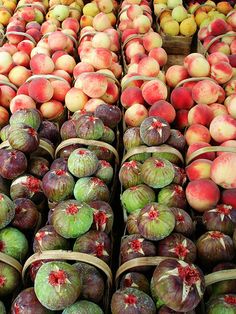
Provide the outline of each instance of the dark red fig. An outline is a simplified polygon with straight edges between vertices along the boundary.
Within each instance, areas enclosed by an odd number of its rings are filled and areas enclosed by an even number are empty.
[[[66,159],[68,159],[71,153],[76,149],[81,147],[81,145],[79,144],[71,144],[73,145],[69,145],[60,150],[59,155],[58,157]]]
[[[28,169],[29,173],[39,178],[42,178],[49,170],[49,162],[47,159],[40,157],[32,157],[29,161]]]
[[[174,178],[172,182],[173,183],[183,186],[184,186],[187,181],[187,177],[186,173],[184,169],[177,166],[173,164],[174,170],[175,170],[175,174]]]
[[[30,230],[34,228],[37,224],[40,218],[40,215],[35,204],[30,200],[25,198],[19,198],[14,200],[15,208],[15,216],[12,222],[13,226],[18,228],[21,230]]]
[[[71,120],[65,121],[61,127],[60,132],[60,133],[62,140],[66,140],[72,138],[77,138],[76,127],[77,120]]]
[[[183,151],[184,151],[186,144],[185,138],[183,134],[178,130],[174,129],[171,129],[170,132],[170,136],[167,141],[166,144],[167,144],[173,147],[182,152]]]
[[[107,233],[109,233],[112,229],[113,224],[114,216],[111,206],[106,202],[102,201],[92,201],[89,203],[90,207],[94,209],[93,214],[93,222],[92,229],[94,229],[98,231],[103,231]]]
[[[26,157],[24,153],[18,150],[12,149],[6,150],[8,149],[0,149],[0,165],[1,163],[0,171],[0,175],[4,178],[10,180],[12,180],[16,178],[25,172],[27,168],[27,161]]]
[[[138,289],[148,294],[150,293],[150,287],[149,282],[147,278],[144,274],[136,272],[130,272],[122,276],[120,283],[120,287],[121,289],[128,288],[133,288]]]
[[[186,236],[189,236],[193,234],[195,227],[192,219],[188,213],[184,210],[180,208],[171,207],[170,209],[174,215],[175,217],[175,226],[174,231],[182,234]]]
[[[60,141],[60,134],[58,130],[58,127],[54,123],[50,121],[44,120],[41,124],[39,129],[38,132],[40,138],[48,139],[49,140],[55,145]]]
[[[121,112],[120,108],[114,105],[113,105],[102,104],[98,106],[95,111],[95,116],[99,118],[103,121],[104,125],[109,127],[111,128],[115,128],[121,120],[122,115]]]
[[[50,170],[61,170],[68,171],[67,162],[68,161],[64,158],[58,158],[54,160],[51,165]]]
[[[162,118],[160,117],[148,117],[141,123],[140,130],[140,135],[142,140],[145,144],[149,146],[153,146],[162,144],[166,142],[170,135],[170,126],[168,122]]]
[[[129,214],[127,220],[126,224],[127,232],[130,234],[137,234],[139,233],[138,224],[138,218],[140,211],[139,209]]]

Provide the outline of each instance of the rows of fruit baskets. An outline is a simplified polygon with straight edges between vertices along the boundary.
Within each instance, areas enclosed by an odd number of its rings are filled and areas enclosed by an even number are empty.
[[[0,313],[22,314],[71,313],[115,314],[184,313],[230,314],[236,312],[236,171],[236,7],[225,1],[183,4],[181,0],[125,0],[120,3],[113,0],[98,0],[90,2],[67,0],[3,0],[0,9],[1,38],[0,59]]]

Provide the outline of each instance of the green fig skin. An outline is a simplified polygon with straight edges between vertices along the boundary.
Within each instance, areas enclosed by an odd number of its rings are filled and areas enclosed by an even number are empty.
[[[138,147],[144,144],[140,136],[140,128],[138,127],[133,127],[126,130],[123,136],[123,140],[124,146],[127,152],[130,148]]]
[[[24,153],[31,153],[35,151],[36,151],[39,146],[39,136],[36,130],[33,128],[23,124],[19,125],[18,124],[10,127],[9,132],[8,139],[9,143],[13,149],[19,150],[23,152]]]
[[[110,128],[106,126],[104,126],[104,131],[102,137],[100,138],[100,142],[101,141],[111,144],[113,143],[115,139],[115,135],[114,131]]]
[[[21,109],[14,112],[10,118],[9,122],[11,126],[21,124],[25,124],[35,129],[36,130],[38,130],[42,121],[42,116],[40,112],[36,109],[30,108],[26,109]]]
[[[186,207],[187,203],[184,190],[180,185],[172,184],[169,185],[163,188],[159,191],[157,199],[158,203],[165,205],[169,207],[175,207],[184,209]]]
[[[5,307],[4,303],[1,301],[0,302],[0,314],[6,314],[7,313]]]
[[[100,139],[103,135],[104,131],[104,125],[101,119],[98,118],[93,116],[87,115],[81,115],[83,116],[79,117],[75,126],[77,135],[77,137],[84,139],[91,140],[96,140]]]
[[[3,262],[0,262],[0,297],[2,297],[8,295],[12,293],[16,290],[19,285],[21,280],[20,275],[20,273],[13,267]]]
[[[113,178],[114,172],[112,167],[110,163],[104,160],[99,160],[98,165],[97,171],[96,171],[94,175],[108,185],[109,184],[111,183]]]
[[[2,193],[0,193],[0,229],[2,229],[8,225],[13,219],[15,215],[15,206],[14,204],[9,197]]]
[[[62,313],[63,314],[104,314],[103,310],[96,304],[92,302],[84,300],[80,301],[79,301],[72,305],[66,308]]]
[[[207,306],[206,314],[235,314],[236,312],[236,295],[234,294],[225,294],[227,295],[222,295],[215,297],[211,298],[208,303]]]
[[[74,267],[68,263],[64,262],[53,261],[42,265],[37,272],[34,284],[35,293],[38,299],[43,306],[50,310],[56,311],[63,310],[67,307],[71,305],[76,301],[80,294],[81,290],[81,281]]]
[[[142,184],[143,182],[141,174],[141,168],[142,164],[140,162],[136,161],[128,161],[130,162],[125,162],[121,167],[119,173],[119,179],[122,186],[126,189],[136,185]]]

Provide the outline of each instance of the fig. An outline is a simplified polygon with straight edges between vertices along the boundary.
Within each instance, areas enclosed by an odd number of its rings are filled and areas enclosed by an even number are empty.
[[[49,170],[45,175],[42,180],[42,188],[45,195],[51,202],[59,202],[64,200],[70,198],[73,193],[74,185],[75,187],[75,182],[73,177],[70,173],[63,170]]]
[[[121,289],[130,288],[134,288],[142,291],[148,294],[150,293],[150,287],[149,282],[147,278],[144,274],[136,272],[129,272],[121,277],[120,283],[120,287]]]
[[[58,234],[55,230],[52,225],[48,225],[44,227],[40,229],[39,229],[35,235],[33,245],[33,250],[34,252],[38,252],[50,250],[68,250],[69,248],[69,244],[68,240],[67,240]]]
[[[21,279],[20,277],[20,273],[12,266],[10,266],[10,265],[0,261],[0,297],[2,297],[11,294],[17,289],[20,284]]]
[[[184,208],[186,207],[187,203],[184,190],[180,185],[175,184],[171,184],[163,188],[159,191],[157,199],[158,201],[158,203],[165,205],[169,207],[173,207]]]
[[[35,129],[37,131],[39,128],[41,124],[42,120],[42,116],[40,112],[36,109],[32,108],[28,108],[26,109],[21,109],[14,112],[11,116],[9,122],[11,126],[20,124],[24,124]]]
[[[103,134],[102,136],[99,140],[104,142],[112,144],[115,140],[115,135],[114,131],[110,128],[106,126],[104,126]]]
[[[31,153],[37,150],[37,149],[39,145],[39,137],[37,131],[33,128],[23,124],[18,124],[10,127],[9,132],[8,139],[9,143],[13,149],[16,149],[21,151],[25,153]]]
[[[40,157],[34,157],[30,158],[28,166],[28,172],[34,176],[35,176],[41,179],[49,170],[50,165],[48,160],[44,158]]]
[[[108,201],[110,197],[110,193],[108,188],[106,184],[101,180],[99,178],[93,177],[86,177],[84,178],[80,178],[76,183],[74,189],[74,196],[76,200],[83,202],[88,202],[96,200]]]
[[[236,293],[236,279],[233,279],[229,280],[225,280],[217,282],[211,285],[208,289],[211,296],[214,296],[229,293]],[[236,269],[236,265],[232,263],[221,263],[214,267],[212,271],[213,273],[218,271],[232,269]]]
[[[142,184],[135,186],[129,188],[122,193],[121,198],[122,205],[126,210],[129,213],[142,208],[146,205],[150,203],[155,201],[155,193],[151,188],[146,185]]]
[[[231,206],[232,205],[219,204],[213,209],[204,212],[203,215],[203,223],[207,230],[212,231],[219,231],[223,233],[228,235],[232,235],[236,226],[236,209]]]
[[[100,179],[105,183],[108,185],[109,184],[112,182],[114,172],[112,167],[110,163],[104,160],[99,160],[98,163],[98,167],[94,175],[95,176]]]
[[[82,148],[81,148],[74,150],[70,155],[68,161],[68,168],[71,173],[75,176],[79,178],[85,177],[93,175],[96,171],[98,167],[98,159],[94,152],[93,152],[88,149]]]
[[[61,313],[64,314],[100,314],[104,314],[103,310],[96,304],[92,302],[84,300],[80,301],[79,301],[68,307]]]
[[[145,144],[149,146],[154,146],[162,144],[166,142],[170,135],[170,126],[168,122],[164,119],[160,117],[149,117],[145,119],[144,120],[140,126],[140,134],[141,138],[144,143]]]
[[[24,153],[18,150],[12,149],[0,149],[0,165],[1,163],[0,171],[0,175],[4,178],[10,180],[12,180],[23,174],[26,170],[27,168],[27,159]]]
[[[156,246],[150,241],[145,239],[145,238],[138,234],[135,234],[127,236],[123,239],[122,239],[120,251],[120,261],[122,265],[124,263],[135,258],[149,256],[156,256],[157,254]]]
[[[196,259],[197,251],[195,244],[189,239],[182,235],[177,233],[173,233],[164,239],[158,242],[157,250],[159,256],[163,256],[176,258],[180,260],[182,260],[189,263],[193,263]]]
[[[125,162],[121,167],[119,173],[119,179],[122,186],[126,189],[143,183],[141,173],[141,168],[142,164],[140,162],[133,160],[134,161]]]
[[[92,230],[77,238],[74,244],[73,251],[78,252],[89,254],[101,259],[105,262],[107,263],[110,261],[111,253],[111,241],[109,237],[105,232]]]
[[[170,135],[166,143],[167,144],[173,147],[181,152],[183,152],[186,146],[186,143],[184,135],[179,131],[179,130],[173,129],[170,130]]]
[[[1,230],[0,231],[0,252],[4,253],[16,259],[21,262],[24,260],[28,252],[28,242],[25,236],[22,232],[15,228],[11,227],[7,227]]]
[[[93,210],[93,220],[92,229],[94,229],[98,231],[103,231],[107,233],[110,233],[112,229],[114,218],[114,216],[113,211],[111,207],[107,202],[101,201],[91,201],[89,204]]]
[[[60,134],[63,141],[72,138],[77,138],[76,128],[77,120],[70,119],[70,120],[65,121],[62,125],[60,130]]]
[[[113,294],[111,302],[111,310],[112,314],[133,314],[137,313],[142,314],[155,314],[156,312],[156,307],[153,301],[150,296],[149,296],[145,293],[144,292],[134,288],[124,288],[126,289],[122,289],[118,290]]]
[[[81,282],[79,277],[74,267],[68,263],[64,262],[53,261],[42,265],[38,271],[35,278],[34,287],[35,292],[36,296],[42,305],[49,309],[54,311],[61,310],[75,302],[79,296],[81,291]]]
[[[80,148],[82,146],[79,144],[72,144],[70,145],[69,145],[60,150],[59,157],[61,158],[68,159],[71,153],[76,149]]]
[[[39,213],[36,206],[31,200],[24,198],[19,198],[14,200],[15,208],[15,215],[13,220],[12,221],[12,226],[17,228],[21,230],[31,230],[37,225],[39,218]]]
[[[75,111],[72,116],[71,119],[76,120],[78,120],[81,116],[85,115],[89,116],[93,116],[93,112],[86,111],[85,109],[81,109],[76,111]]]
[[[36,205],[40,204],[45,197],[43,192],[42,189],[42,184],[41,180],[31,175],[27,175],[19,177],[13,181],[12,182],[10,189],[10,195],[13,200],[17,199],[18,198],[27,198],[33,201]]]
[[[56,159],[52,162],[52,163],[50,167],[50,170],[61,170],[68,171],[67,160],[64,158],[58,158]]]
[[[50,121],[46,120],[43,120],[41,124],[38,131],[39,137],[42,138],[46,139],[53,143],[55,145],[57,145],[60,140],[60,134],[58,128],[56,124]]]
[[[126,227],[128,234],[137,234],[139,233],[138,224],[138,218],[140,211],[140,209],[136,210],[129,214],[127,218]]]
[[[68,200],[59,203],[55,208],[52,215],[51,220],[52,218],[52,224],[58,234],[65,238],[75,238],[87,232],[90,228],[93,222],[93,211],[91,207],[85,203],[80,202],[75,200]]]
[[[224,294],[226,295],[222,295],[211,298],[207,304],[206,314],[222,314],[220,313],[228,314],[235,313],[236,309],[236,294]]]
[[[106,160],[108,162],[112,162],[112,161],[114,157],[112,152],[107,148],[106,147],[94,146],[90,145],[92,146],[88,146],[88,148],[91,152],[95,153],[95,154],[99,160]]]
[[[91,140],[97,140],[101,138],[103,134],[104,129],[104,125],[101,119],[98,118],[93,116],[86,115],[82,115],[82,116],[78,118],[76,125],[76,129],[77,137],[84,139]]]
[[[38,260],[34,262],[33,261],[29,268],[29,272],[30,278],[32,281],[33,282],[34,282],[36,275],[41,266],[46,263],[50,261],[53,261],[51,260],[46,259],[44,260]]]
[[[11,314],[48,314],[52,313],[51,311],[46,308],[40,303],[35,294],[33,286],[20,292],[13,302],[11,308]]]
[[[84,299],[97,303],[99,303],[102,299],[104,295],[105,288],[103,276],[102,275],[97,268],[91,265],[82,262],[78,262],[73,265],[76,269],[79,275],[81,282],[81,297]]]
[[[176,154],[169,152],[154,152],[153,154],[152,152],[152,157],[157,158],[161,158],[167,160],[172,163],[177,165],[178,164],[180,163],[180,159],[179,158]]]
[[[6,314],[7,313],[6,310],[4,303],[1,301],[0,302],[0,313],[2,314]]]
[[[157,241],[162,239],[166,237],[174,230],[175,224],[175,216],[167,206],[158,203],[152,202],[144,207],[140,212],[137,220],[139,232],[143,237],[149,240]]]
[[[192,235],[194,231],[194,226],[193,221],[189,214],[184,210],[180,208],[176,208],[172,207],[170,209],[174,215],[175,217],[175,226],[174,230],[175,232],[183,234],[183,235],[188,236]]]
[[[135,154],[128,158],[128,161],[132,161],[133,160],[138,161],[142,163],[147,159],[151,157],[152,155],[152,153],[144,152],[143,153],[139,153]],[[146,145],[142,145],[142,148],[148,147]]]
[[[155,188],[161,188],[166,186],[170,184],[173,180],[175,175],[175,171],[173,166],[172,163],[167,160],[160,158],[149,157],[143,164],[141,168],[141,175],[143,179],[143,182],[149,186]]]
[[[204,277],[200,269],[194,265],[185,262],[180,260],[166,259],[159,264],[156,268],[153,274],[152,281],[153,279],[153,290],[155,295],[167,306],[175,311],[186,312],[190,311],[196,308],[200,302],[203,296],[205,289],[205,284]]]
[[[7,125],[1,128],[0,133],[0,139],[3,141],[1,142],[7,141],[8,136],[9,134],[10,124]]]
[[[95,117],[96,117],[102,120],[105,126],[107,126],[112,129],[116,127],[121,120],[122,116],[122,114],[120,108],[114,105],[102,104],[96,108],[94,113]]]
[[[130,148],[138,147],[144,144],[141,138],[140,133],[140,128],[138,127],[132,127],[128,129],[124,132],[123,139],[124,146],[127,152]]]
[[[38,146],[38,147],[35,151],[30,154],[31,157],[40,157],[45,158],[51,160],[52,158],[52,157],[48,150],[44,148],[45,144],[45,142],[47,146],[51,148],[50,149],[54,151],[55,149],[54,145],[53,144],[53,143],[48,140],[44,138],[39,139],[44,142],[43,143],[43,144]]]
[[[177,312],[173,310],[166,306],[162,306],[158,312],[158,314],[182,314],[182,312]],[[193,311],[187,311],[189,312],[185,312],[185,314],[194,314],[197,312]]]
[[[186,173],[184,169],[177,166],[173,164],[174,170],[175,170],[175,174],[174,178],[172,182],[173,183],[183,186],[184,186],[187,181],[187,177]]]
[[[198,252],[198,256],[202,264],[205,266],[215,264],[221,262],[227,262],[233,260],[233,259],[235,255],[234,247],[232,239],[227,235],[224,234],[218,231],[209,231],[205,233],[197,240],[196,244]]]
[[[15,206],[11,199],[9,197],[2,193],[0,193],[0,229],[2,229],[8,225],[13,219],[15,215]]]

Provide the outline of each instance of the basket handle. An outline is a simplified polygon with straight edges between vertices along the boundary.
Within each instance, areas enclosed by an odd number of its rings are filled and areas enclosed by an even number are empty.
[[[87,36],[93,36],[97,34],[99,32],[95,31],[87,31],[89,32],[85,32],[80,36],[79,41],[79,45],[83,39],[84,38]]]
[[[59,76],[48,74],[37,74],[39,75],[34,75],[30,77],[26,80],[27,83],[32,81],[32,80],[40,78],[44,78],[49,80],[50,79],[60,80],[61,81],[68,82],[67,80]]]
[[[213,9],[217,7],[210,4],[203,4],[201,5],[196,6],[196,8],[194,8],[193,12],[192,10],[192,14],[195,14],[198,9],[200,8],[207,7],[211,7]]]
[[[75,38],[71,35],[66,33],[62,33],[65,35],[70,39],[71,39],[75,47],[76,49],[77,47],[77,42]],[[53,32],[47,32],[49,33],[45,33],[42,38],[43,39],[48,37],[49,35],[55,33]]]
[[[189,157],[186,158],[186,165],[187,165],[195,158],[200,155],[204,153],[213,152],[227,152],[236,153],[236,147],[232,147],[216,146],[210,146],[212,147],[207,147],[201,148],[192,153]]]
[[[149,153],[153,153],[158,152],[163,153],[172,153],[176,155],[181,161],[183,163],[184,163],[184,159],[181,153],[176,149],[166,144],[162,144],[164,145],[148,147],[144,146],[141,146],[130,149],[123,157],[122,162],[122,164],[128,159],[132,156],[137,154],[146,152]]]
[[[102,147],[106,148],[112,152],[114,154],[116,163],[119,164],[119,155],[117,151],[114,147],[107,143],[101,141],[93,140],[87,140],[79,138],[72,138],[64,141],[59,145],[58,146],[55,152],[55,157],[56,157],[59,151],[64,148],[70,145],[76,144],[89,145]]]
[[[125,49],[126,44],[132,40],[135,39],[139,39],[144,37],[144,34],[134,34],[127,37],[127,38],[122,45],[122,49]]]
[[[16,91],[19,89],[13,84],[7,81],[1,80],[0,81],[0,85],[6,85],[10,87]]]
[[[13,267],[14,268],[20,273],[22,272],[22,265],[14,258],[8,255],[1,252],[0,253],[0,261],[1,261]]]
[[[16,35],[23,36],[27,38],[32,41],[35,45],[37,44],[34,38],[30,35],[26,33],[22,32],[13,31],[10,31],[6,32],[6,33],[4,37],[7,37],[9,35]]]
[[[223,270],[214,272],[205,276],[205,282],[206,286],[209,286],[215,283],[220,282],[225,280],[229,280],[236,279],[236,269],[229,269],[227,270]]]
[[[184,84],[190,82],[196,82],[204,80],[209,80],[217,84],[217,82],[213,79],[209,77],[191,77],[193,78],[189,78],[181,81],[174,87],[176,88],[180,87]]]
[[[40,11],[42,10],[44,14],[46,14],[46,10],[45,7],[40,5],[36,3],[29,3],[27,4],[22,4],[16,7],[16,8],[15,12],[20,9],[26,7],[31,7],[39,9]]]
[[[23,281],[25,280],[26,272],[29,266],[33,263],[42,260],[49,259],[78,261],[87,263],[96,267],[100,269],[107,277],[110,287],[112,284],[112,274],[111,270],[107,264],[102,260],[92,255],[87,254],[78,252],[59,250],[48,250],[50,251],[45,251],[36,253],[29,257],[26,261],[23,267],[22,273],[22,277]]]
[[[133,82],[131,81],[139,80],[148,81],[155,80],[159,80],[159,79],[155,77],[144,76],[138,75],[134,75],[136,76],[133,76],[127,79],[122,85],[122,90],[126,90],[125,89],[129,83]]]
[[[214,43],[218,40],[225,37],[236,37],[236,32],[231,32],[233,31],[226,33],[215,37],[209,42],[205,48],[205,56],[206,54],[207,53],[209,49],[212,45]]]

